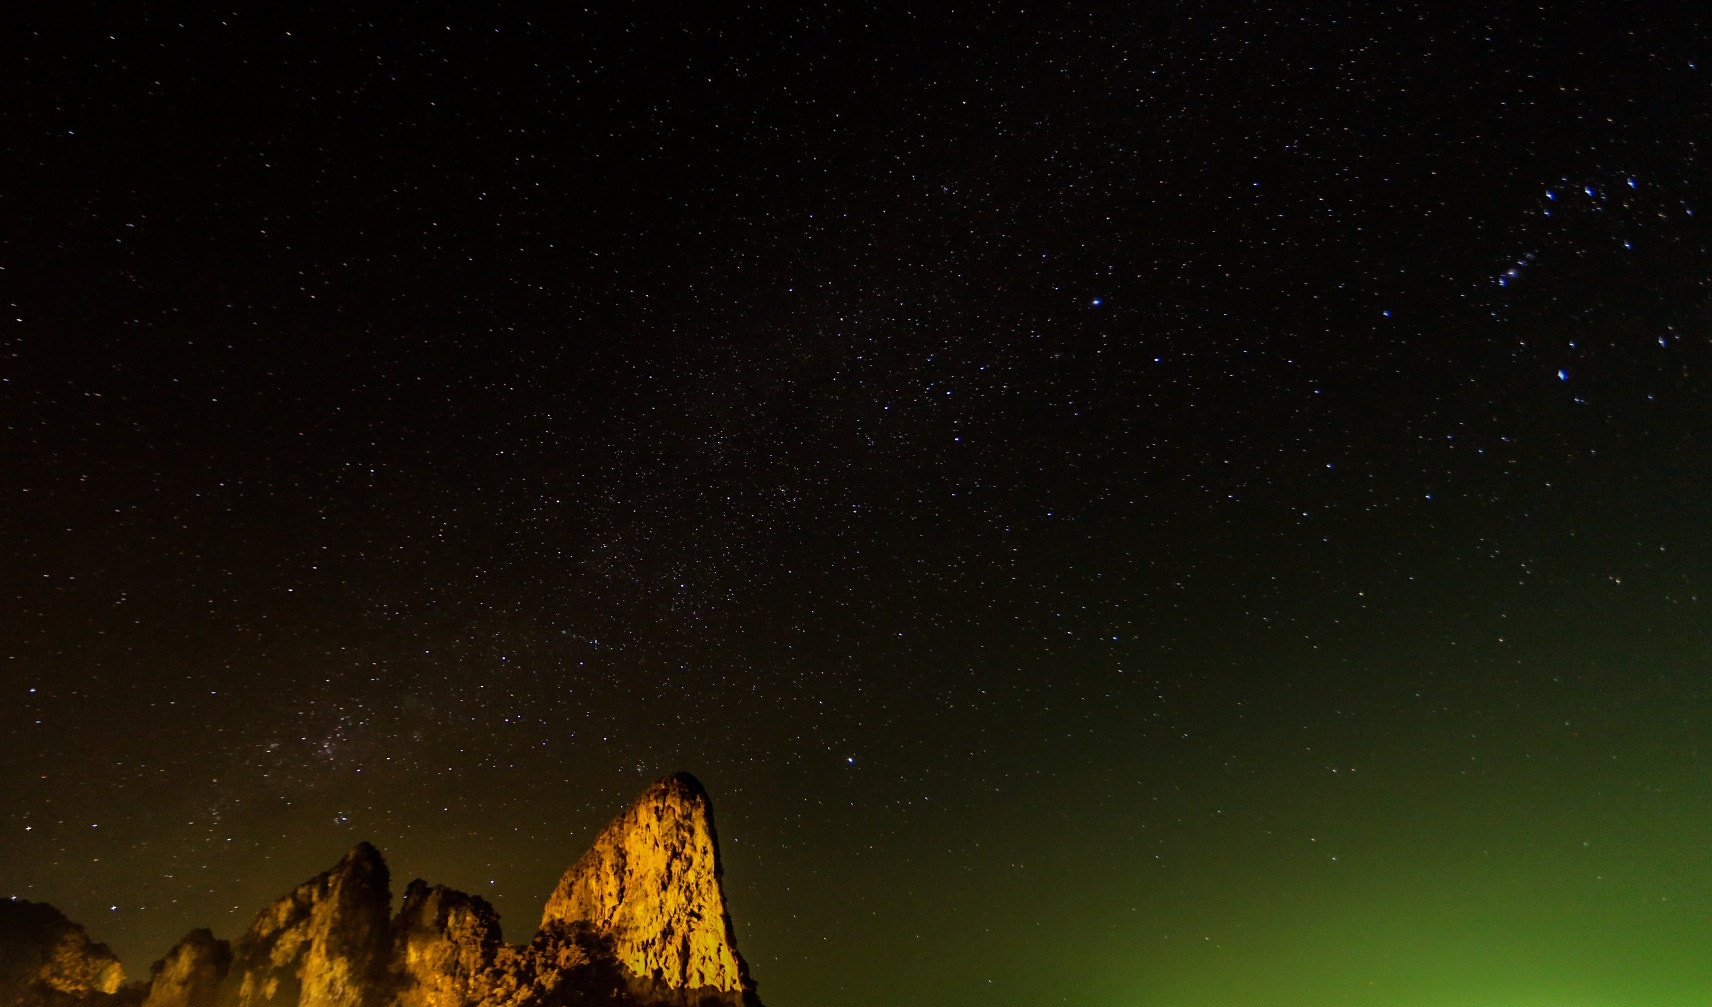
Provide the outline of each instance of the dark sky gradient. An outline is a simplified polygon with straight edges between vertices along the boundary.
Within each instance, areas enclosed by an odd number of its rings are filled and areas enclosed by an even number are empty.
[[[129,5],[31,5],[10,19],[0,91],[0,617],[0,893],[55,903],[117,949],[134,977],[193,925],[234,937],[264,903],[368,838],[394,868],[490,897],[522,941],[557,875],[647,781],[688,768],[714,795],[739,937],[769,1007],[1082,1004],[1097,1007],[1704,1007],[1712,1002],[1712,449],[1712,43],[1705,20],[1640,7],[1327,3],[835,9],[657,3],[539,11],[447,3],[369,15],[304,3],[285,15]]]

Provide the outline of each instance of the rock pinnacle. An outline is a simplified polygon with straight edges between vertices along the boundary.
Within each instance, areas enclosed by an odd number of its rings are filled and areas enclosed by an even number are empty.
[[[616,959],[636,976],[673,990],[718,992],[739,1001],[751,998],[753,986],[738,952],[722,889],[722,871],[710,803],[701,783],[688,773],[678,773],[654,783],[601,832],[590,850],[564,874],[545,907],[542,931],[583,924],[611,938]]]

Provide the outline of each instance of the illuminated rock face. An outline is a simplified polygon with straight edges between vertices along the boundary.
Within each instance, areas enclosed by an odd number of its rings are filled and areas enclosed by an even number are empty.
[[[547,904],[541,928],[527,945],[506,945],[494,909],[482,899],[418,880],[410,883],[397,916],[390,918],[389,872],[378,851],[365,843],[354,848],[335,866],[265,908],[245,934],[229,944],[205,930],[193,931],[157,964],[151,982],[124,986],[119,961],[49,905],[0,901],[0,1007],[576,1007],[761,1007],[737,950],[723,896],[718,850],[707,796],[695,778],[680,773],[654,784],[600,834],[590,851],[566,872]]]
[[[496,961],[502,949],[515,957],[513,949],[503,947],[498,916],[485,900],[416,879],[408,887],[399,914],[393,922],[395,994],[395,1007],[461,1007],[482,1001],[496,986]]]
[[[236,1007],[378,1007],[384,1003],[391,953],[389,874],[376,848],[364,842],[351,850],[335,868],[303,884],[262,912],[248,931],[234,943],[232,968],[224,1000]]]
[[[635,975],[674,990],[705,990],[739,999],[751,988],[745,964],[736,951],[732,925],[726,912],[717,844],[707,795],[697,780],[687,774],[678,774],[655,783],[601,833],[591,848],[562,878],[545,907],[542,932],[581,923],[611,938],[617,961]]]
[[[144,1007],[218,1007],[221,987],[230,970],[231,950],[229,943],[215,938],[208,929],[198,929],[193,931],[177,944],[160,963],[150,984]]]
[[[62,996],[77,998],[118,992],[123,982],[123,967],[106,945],[92,942],[82,926],[72,922],[50,905],[15,899],[0,900],[0,997],[22,1003]]]

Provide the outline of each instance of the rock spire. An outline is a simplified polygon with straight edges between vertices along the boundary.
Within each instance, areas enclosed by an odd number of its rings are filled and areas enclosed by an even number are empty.
[[[542,931],[582,923],[611,938],[617,961],[634,974],[676,990],[708,990],[740,999],[753,987],[738,951],[723,895],[722,870],[710,802],[702,785],[689,773],[677,773],[653,784],[601,832],[590,849],[564,874],[544,909]]]

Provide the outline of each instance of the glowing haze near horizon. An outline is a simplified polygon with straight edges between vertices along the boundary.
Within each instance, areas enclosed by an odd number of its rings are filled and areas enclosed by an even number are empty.
[[[452,4],[401,19],[332,9],[44,12],[16,16],[4,84],[0,352],[0,894],[54,903],[119,952],[133,977],[195,925],[234,938],[263,905],[367,838],[388,856],[395,894],[415,875],[485,896],[522,941],[558,874],[647,781],[688,768],[713,794],[739,941],[770,1007],[888,1005],[1687,1007],[1712,1003],[1711,434],[1706,25],[1641,11],[1350,4],[1176,4],[847,12],[647,4],[551,14]]]

